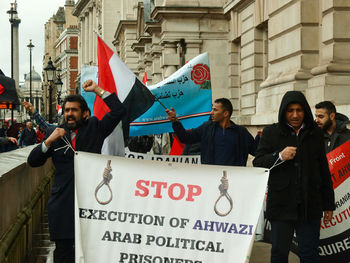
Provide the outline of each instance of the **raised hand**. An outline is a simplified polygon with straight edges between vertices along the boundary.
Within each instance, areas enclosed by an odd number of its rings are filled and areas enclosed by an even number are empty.
[[[86,80],[83,84],[82,86],[84,90],[84,91],[89,92],[94,92],[98,87],[98,86],[93,80],[89,79],[90,80]]]
[[[22,101],[22,104],[25,108],[26,110],[31,112],[32,113],[36,112],[35,111],[35,109],[31,103],[29,102],[24,101],[23,103]]]

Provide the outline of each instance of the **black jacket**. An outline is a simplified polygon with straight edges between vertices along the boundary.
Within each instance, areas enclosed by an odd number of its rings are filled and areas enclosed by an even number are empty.
[[[180,122],[174,122],[172,126],[176,134],[179,138],[182,143],[189,144],[200,142],[201,156],[201,164],[215,164],[214,155],[214,139],[217,122],[207,121],[200,126],[192,130],[186,131]],[[238,146],[235,151],[237,156],[239,160],[235,163],[233,159],[231,165],[236,166],[245,166],[248,158],[248,154],[255,155],[255,153],[259,138],[258,140],[258,136],[255,142],[254,139],[247,129],[241,126],[231,123],[233,124],[238,136]]]
[[[48,204],[49,227],[51,240],[64,239],[74,239],[74,154],[71,149],[63,148],[56,151],[54,150],[66,145],[62,139],[54,142],[46,153],[43,153],[40,144],[32,150],[28,158],[29,166],[36,167],[43,165],[50,156],[56,168],[54,182],[51,191],[51,195]],[[101,121],[94,117],[89,118],[78,130],[76,137],[76,150],[95,153],[101,153],[101,149],[105,138],[114,130],[126,110],[114,93],[104,99],[105,102],[111,111],[104,116]],[[66,139],[71,142],[70,131],[63,125],[59,125],[66,130]],[[51,134],[54,128],[47,132],[45,139]]]
[[[25,128],[22,133],[20,139],[21,146],[25,146],[34,145],[36,143],[36,139],[37,139],[36,133],[34,129],[29,130],[28,128]]]
[[[333,150],[346,142],[350,140],[350,130],[346,128],[346,124],[350,122],[349,121],[348,117],[340,113],[336,113],[336,117],[335,118],[336,122],[336,126],[335,130],[332,135],[329,135],[328,132],[324,132],[324,138],[326,153],[327,153]]]
[[[271,168],[279,157],[279,153],[287,146],[293,146],[298,148],[294,159],[286,161],[271,170],[268,182],[267,211],[267,219],[277,220],[318,219],[322,217],[322,211],[331,210],[335,210],[333,186],[323,145],[322,131],[316,125],[313,120],[311,110],[302,92],[290,91],[283,97],[279,111],[279,122],[269,126],[264,129],[253,165],[258,167]],[[298,137],[292,128],[288,126],[285,117],[286,107],[292,103],[298,103],[302,105],[305,113],[304,120],[304,128],[300,131]]]

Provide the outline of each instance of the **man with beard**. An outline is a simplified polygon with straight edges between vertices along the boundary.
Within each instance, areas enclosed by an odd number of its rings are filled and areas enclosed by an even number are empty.
[[[335,105],[329,101],[324,101],[315,105],[316,111],[315,115],[316,117],[316,122],[319,127],[324,131],[324,140],[326,153],[328,153],[346,142],[350,139],[350,130],[345,126],[349,121],[348,117],[340,113],[337,113]]]
[[[125,109],[117,97],[115,93],[111,94],[101,89],[96,83],[91,80],[87,80],[83,85],[85,92],[95,92],[96,95],[101,97],[111,110],[100,121],[95,117],[87,118],[88,112],[88,107],[86,102],[82,96],[78,95],[70,95],[66,97],[63,103],[64,123],[56,128],[51,128],[48,132],[43,142],[33,149],[28,158],[29,166],[36,167],[43,165],[50,156],[56,169],[50,198],[48,202],[48,208],[50,239],[55,241],[56,247],[54,253],[54,263],[69,263],[75,261],[74,250],[74,157],[75,151],[82,151],[96,153],[100,153],[104,140],[115,128],[125,112]]]
[[[329,223],[335,208],[333,187],[323,144],[322,132],[316,125],[309,105],[303,93],[296,91],[288,91],[283,97],[280,105],[277,123],[264,128],[253,165],[259,167],[270,168],[270,173],[268,183],[266,214],[267,219],[271,222],[271,263],[283,263],[288,262],[288,256],[295,230],[298,245],[298,254],[301,262],[319,263],[318,247],[320,234],[320,220],[322,216],[325,224]]]

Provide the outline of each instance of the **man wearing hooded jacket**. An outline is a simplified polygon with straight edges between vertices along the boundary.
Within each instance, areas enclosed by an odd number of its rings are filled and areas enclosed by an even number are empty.
[[[337,113],[335,105],[329,101],[324,101],[315,105],[316,111],[315,115],[316,117],[316,122],[319,127],[324,131],[324,140],[326,153],[328,153],[346,142],[350,140],[350,130],[345,126],[349,121],[348,117],[340,113]]]
[[[266,207],[267,218],[271,223],[271,237],[272,241],[271,258],[271,263],[287,263],[291,243],[295,230],[298,243],[300,262],[314,263],[319,262],[318,255],[318,246],[320,231],[320,221],[323,213],[323,219],[326,223],[330,221],[335,206],[334,201],[334,195],[331,178],[323,145],[323,132],[314,124],[312,113],[304,95],[297,91],[289,91],[284,95],[279,110],[278,123],[269,126],[264,129],[253,165],[259,167],[271,168],[268,183],[267,208]]]

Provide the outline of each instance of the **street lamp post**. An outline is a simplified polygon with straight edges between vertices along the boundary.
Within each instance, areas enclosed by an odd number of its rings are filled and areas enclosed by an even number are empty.
[[[15,21],[14,15],[18,13],[17,12],[14,7],[14,3],[11,3],[11,8],[7,12],[9,15],[9,19],[11,26],[11,77],[13,80],[14,70],[14,66],[13,59],[14,55],[13,44],[14,46],[13,39],[13,29]]]
[[[16,23],[16,20],[14,16],[17,12],[15,8],[14,7],[14,3],[11,3],[10,11],[9,9],[7,12],[9,15],[9,21],[11,25],[11,77],[13,80],[14,76],[14,45],[13,41],[14,35],[14,23]],[[13,108],[14,106],[12,102],[11,115],[11,121],[13,124]]]
[[[32,50],[34,46],[32,43],[32,41],[30,38],[30,43],[26,46],[29,48],[30,54],[30,103],[33,104],[32,95]]]
[[[49,60],[47,65],[44,69],[46,73],[47,80],[49,83],[49,122],[52,123],[52,93],[54,76],[56,68],[53,65],[52,60],[51,62],[51,57],[49,57]]]
[[[60,74],[57,74],[57,80],[55,81],[55,85],[57,92],[57,101],[60,106],[61,102],[60,98],[63,84],[60,77]],[[57,71],[59,71],[58,69]]]

